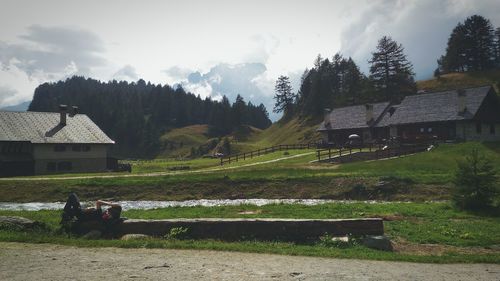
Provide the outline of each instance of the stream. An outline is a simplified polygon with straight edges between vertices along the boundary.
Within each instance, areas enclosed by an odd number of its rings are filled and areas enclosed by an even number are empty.
[[[202,206],[206,207],[227,206],[250,205],[260,206],[274,204],[297,204],[310,206],[328,203],[343,203],[347,204],[352,203],[388,203],[384,201],[364,201],[342,200],[320,199],[209,199],[202,199],[198,200],[174,201],[116,201],[122,206],[123,210],[140,209],[144,210],[151,209],[173,207],[187,207]],[[24,210],[28,211],[49,210],[58,210],[64,207],[65,202],[36,202],[24,203],[0,202],[0,210],[6,210],[17,211]],[[95,202],[82,202],[82,207],[92,207]]]

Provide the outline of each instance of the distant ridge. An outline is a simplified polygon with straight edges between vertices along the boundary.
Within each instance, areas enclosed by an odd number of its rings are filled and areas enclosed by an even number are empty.
[[[27,111],[28,108],[31,102],[32,101],[27,101],[16,105],[8,106],[0,108],[0,110],[7,111]]]

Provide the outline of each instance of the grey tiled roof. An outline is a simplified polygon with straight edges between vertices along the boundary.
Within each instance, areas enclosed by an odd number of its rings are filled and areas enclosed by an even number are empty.
[[[357,105],[353,106],[345,107],[333,109],[329,115],[327,125],[324,121],[317,130],[321,130],[352,129],[365,128],[369,127],[366,118],[366,109],[365,105]],[[375,121],[384,111],[388,106],[390,102],[374,103],[373,106],[373,117]]]
[[[12,112],[0,111],[0,141],[28,141],[32,143],[67,143],[110,144],[114,143],[86,114],[78,114],[72,117],[67,115],[66,126],[59,126],[60,117],[60,113],[34,112]]]
[[[458,102],[458,93],[456,90],[441,92],[406,96],[400,104],[394,106],[395,110],[392,116],[388,113],[381,117],[380,121],[378,122],[377,127],[383,127],[391,125],[431,122],[465,120],[472,119],[477,112],[483,101],[492,88],[489,86],[475,88],[463,89],[466,95],[465,100],[466,112],[459,115]]]

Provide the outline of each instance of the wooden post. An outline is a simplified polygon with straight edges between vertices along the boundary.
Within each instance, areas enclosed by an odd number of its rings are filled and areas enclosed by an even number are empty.
[[[318,161],[322,160],[320,158],[320,150],[317,150],[317,155]]]
[[[329,147],[328,152],[328,159],[329,159],[333,158],[331,156],[331,150]]]
[[[223,158],[222,157],[220,158],[221,166],[223,166]]]
[[[246,160],[246,153],[243,153],[243,160]]]

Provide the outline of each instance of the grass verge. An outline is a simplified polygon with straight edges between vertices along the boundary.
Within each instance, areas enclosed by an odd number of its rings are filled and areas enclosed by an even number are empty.
[[[6,229],[0,230],[0,241],[9,242],[52,243],[84,247],[118,247],[133,248],[137,247],[218,250],[329,257],[442,263],[459,262],[477,262],[500,263],[500,252],[497,248],[500,244],[500,217],[498,212],[482,213],[468,213],[454,209],[449,203],[388,203],[380,204],[357,203],[341,204],[337,203],[313,206],[277,204],[279,205],[255,206],[251,205],[216,207],[184,207],[148,210],[131,210],[123,213],[126,217],[147,219],[217,217],[226,218],[242,217],[247,218],[257,217],[266,218],[342,218],[365,217],[383,217],[386,233],[395,243],[396,252],[383,252],[373,250],[357,245],[344,249],[324,245],[320,243],[300,244],[277,242],[244,241],[236,242],[226,242],[210,240],[179,240],[149,239],[138,241],[104,240],[84,240],[80,238],[70,238],[55,233],[59,217],[59,211],[0,211],[0,215],[17,215],[44,222],[49,226],[50,232],[18,232]],[[431,245],[433,250],[429,250]]]

